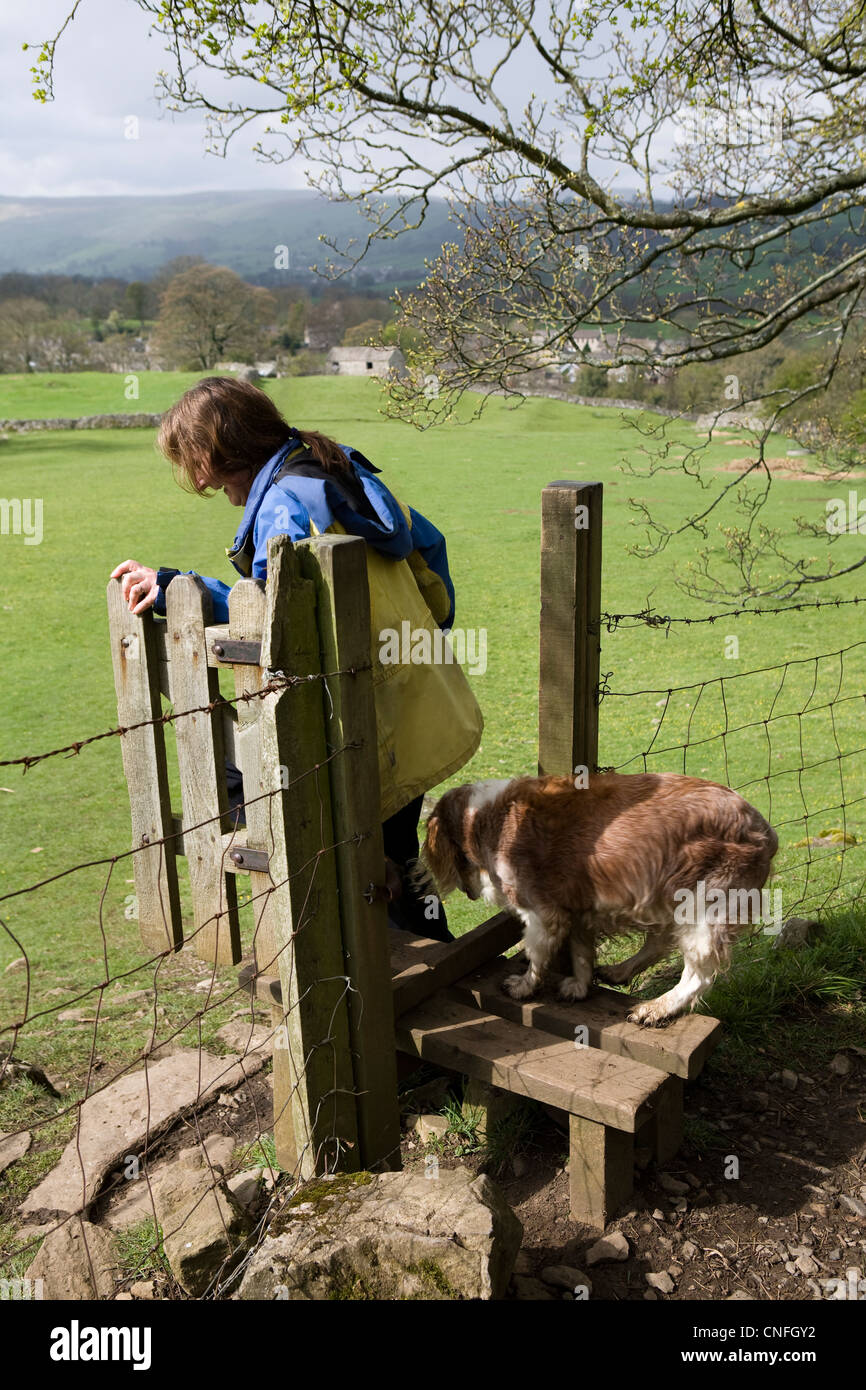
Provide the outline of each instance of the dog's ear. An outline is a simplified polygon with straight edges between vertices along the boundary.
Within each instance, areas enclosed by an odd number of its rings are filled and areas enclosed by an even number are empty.
[[[461,884],[458,869],[458,849],[448,828],[448,819],[447,812],[440,800],[427,822],[425,841],[421,853],[422,860],[432,875],[438,889],[439,897],[445,897]]]

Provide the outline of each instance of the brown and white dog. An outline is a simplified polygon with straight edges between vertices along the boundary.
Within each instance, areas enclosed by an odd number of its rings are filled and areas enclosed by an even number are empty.
[[[729,961],[731,944],[745,924],[760,917],[761,892],[779,843],[775,832],[755,808],[726,786],[677,774],[591,775],[583,787],[567,776],[478,782],[453,789],[440,798],[429,819],[422,856],[443,897],[455,888],[514,913],[523,921],[528,970],[505,979],[504,987],[516,999],[532,996],[560,947],[568,942],[573,972],[561,981],[560,996],[568,1000],[584,999],[594,978],[596,938],[637,929],[647,932],[643,946],[630,960],[597,971],[604,982],[622,985],[674,950],[682,951],[684,966],[680,981],[665,994],[637,1006],[629,1016],[634,1023],[659,1025],[692,1006]]]

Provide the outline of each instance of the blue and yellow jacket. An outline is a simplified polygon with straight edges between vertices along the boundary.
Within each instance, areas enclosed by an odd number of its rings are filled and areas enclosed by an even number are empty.
[[[227,555],[242,576],[265,580],[267,571],[267,541],[273,535],[287,535],[294,541],[327,532],[360,536],[366,541],[371,610],[371,656],[377,724],[382,814],[383,820],[460,769],[472,756],[480,743],[484,720],[463,672],[456,661],[384,662],[381,657],[385,632],[401,633],[407,620],[414,635],[422,628],[432,635],[426,650],[441,653],[444,645],[431,639],[436,626],[449,630],[454,620],[455,599],[443,534],[423,516],[397,499],[375,475],[380,471],[355,451],[343,447],[355,472],[348,488],[316,467],[292,471],[292,458],[306,454],[296,435],[274,455],[255,477],[240,526]],[[227,622],[230,586],[216,579],[199,576],[212,596],[214,622]],[[154,612],[165,615],[165,591],[178,570],[161,568],[158,572],[159,593]],[[424,642],[414,643],[414,651],[423,650]]]

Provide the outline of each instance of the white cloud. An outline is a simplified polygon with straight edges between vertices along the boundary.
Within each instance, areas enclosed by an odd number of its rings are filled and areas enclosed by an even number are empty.
[[[251,152],[255,132],[247,130],[230,147],[225,159],[205,154],[205,124],[199,112],[177,115],[163,111],[155,96],[156,73],[166,61],[161,38],[150,33],[148,19],[131,0],[85,0],[59,45],[54,101],[42,106],[33,99],[30,69],[37,51],[22,52],[23,42],[35,44],[57,31],[73,0],[43,0],[37,9],[0,14],[0,192],[18,197],[130,194],[164,194],[221,189],[276,189],[306,186],[298,166],[261,164]],[[138,139],[127,138],[129,116],[138,120]]]

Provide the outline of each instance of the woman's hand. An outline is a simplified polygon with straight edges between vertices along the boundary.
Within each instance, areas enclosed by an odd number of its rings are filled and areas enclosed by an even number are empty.
[[[122,595],[132,613],[137,614],[144,612],[154,604],[158,596],[157,571],[140,564],[136,560],[129,559],[116,567],[109,576],[113,579],[123,576],[122,585]]]

